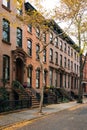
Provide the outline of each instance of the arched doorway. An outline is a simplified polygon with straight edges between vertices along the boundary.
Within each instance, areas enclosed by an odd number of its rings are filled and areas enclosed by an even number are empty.
[[[20,82],[22,84],[23,84],[24,76],[24,64],[21,58],[17,58],[16,61],[16,80]]]

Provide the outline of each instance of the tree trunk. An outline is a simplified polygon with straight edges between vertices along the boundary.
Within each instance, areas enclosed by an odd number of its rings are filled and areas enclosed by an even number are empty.
[[[42,75],[42,83],[40,96],[40,102],[39,111],[37,112],[42,113],[43,102],[44,94],[44,81],[45,83],[44,78],[44,73],[43,60],[42,62],[41,58],[39,54],[40,60],[41,69]]]

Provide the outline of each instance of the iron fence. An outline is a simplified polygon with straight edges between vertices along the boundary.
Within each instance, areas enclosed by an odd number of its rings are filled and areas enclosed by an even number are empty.
[[[0,112],[4,112],[16,110],[26,108],[30,108],[32,105],[30,98],[29,100],[15,100],[11,101],[9,100],[5,101],[1,101],[0,104]]]

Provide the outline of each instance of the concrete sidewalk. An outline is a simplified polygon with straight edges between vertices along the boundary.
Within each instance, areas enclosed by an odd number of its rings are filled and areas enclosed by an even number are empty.
[[[25,121],[30,120],[37,118],[41,118],[39,117],[54,113],[67,109],[78,106],[79,104],[76,103],[76,101],[72,102],[66,103],[56,104],[49,105],[45,107],[43,107],[43,114],[38,114],[38,109],[36,108],[37,109],[32,109],[22,110],[19,112],[12,113],[3,115],[0,115],[0,130],[2,130],[5,126],[5,128],[11,125],[16,123]],[[85,98],[84,103],[87,103],[87,99],[86,100]]]

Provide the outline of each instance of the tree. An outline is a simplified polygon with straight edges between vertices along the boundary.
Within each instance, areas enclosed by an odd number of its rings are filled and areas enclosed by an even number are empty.
[[[79,89],[78,94],[79,98],[78,99],[78,103],[82,103],[83,102],[82,99],[83,90],[82,86],[83,76],[83,71],[85,63],[85,57],[83,61],[82,55],[83,57],[83,54],[84,50],[87,54],[86,47],[87,49],[87,1],[85,0],[60,0],[61,2],[61,7],[59,8],[56,7],[55,10],[55,18],[58,19],[56,18],[60,17],[60,20],[72,22],[70,23],[75,26],[73,26],[74,30],[73,28],[74,32],[73,33],[76,38],[78,41],[79,50],[80,62],[80,76],[79,81],[80,79],[79,85]],[[60,9],[62,6],[62,11],[60,11]]]

